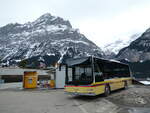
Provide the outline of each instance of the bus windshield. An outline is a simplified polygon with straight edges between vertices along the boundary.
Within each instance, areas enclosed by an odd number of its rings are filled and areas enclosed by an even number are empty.
[[[92,83],[93,82],[92,69],[91,65],[77,65],[75,66],[67,68],[70,70],[67,70],[71,72],[70,73],[68,76],[67,84],[80,85],[87,85]]]

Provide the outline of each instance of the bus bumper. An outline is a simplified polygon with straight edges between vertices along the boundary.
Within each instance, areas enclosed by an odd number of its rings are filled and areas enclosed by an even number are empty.
[[[85,93],[73,92],[64,92],[67,94],[75,96],[96,96],[96,94],[94,93]]]
[[[95,87],[91,87],[81,86],[66,86],[65,88],[65,92],[72,95],[81,95],[94,96],[96,95],[95,91]]]

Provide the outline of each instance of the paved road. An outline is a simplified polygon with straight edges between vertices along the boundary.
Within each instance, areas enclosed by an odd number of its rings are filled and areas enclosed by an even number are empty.
[[[140,108],[131,108],[121,107],[109,101],[108,96],[107,98],[101,95],[96,97],[82,97],[84,96],[77,97],[64,94],[64,92],[62,89],[56,90],[24,90],[17,88],[19,89],[14,89],[8,88],[10,89],[0,89],[0,113],[149,113],[150,109]],[[117,93],[121,93],[119,92],[114,92]]]
[[[112,110],[113,108],[114,110],[118,107],[101,97],[78,97],[74,97],[66,94],[65,95],[63,90],[45,90],[35,91],[29,90],[25,91],[21,90],[17,90],[11,89],[13,90],[8,89],[10,90],[0,90],[0,113],[93,113],[98,112],[96,113],[101,113],[110,109]],[[109,112],[109,113],[113,113],[113,112]]]
[[[70,98],[66,95],[63,94],[65,93],[61,90],[57,91],[0,91],[0,113],[70,113],[68,112],[75,113],[80,113],[80,109],[74,105],[76,104],[70,99],[67,98]]]

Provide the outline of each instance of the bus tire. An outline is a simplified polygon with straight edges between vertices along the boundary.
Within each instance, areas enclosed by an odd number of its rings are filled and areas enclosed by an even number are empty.
[[[111,90],[110,92],[110,86],[109,85],[105,85],[105,89],[104,94],[106,96],[110,95]]]
[[[128,89],[128,84],[126,80],[124,83],[124,89]]]

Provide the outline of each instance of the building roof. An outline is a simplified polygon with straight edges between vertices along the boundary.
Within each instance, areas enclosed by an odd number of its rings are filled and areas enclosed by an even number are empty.
[[[27,71],[35,71],[39,74],[37,75],[48,75],[48,73],[46,73],[50,70],[45,70],[33,69],[29,69],[15,68],[0,68],[0,75],[24,75],[24,72]]]

